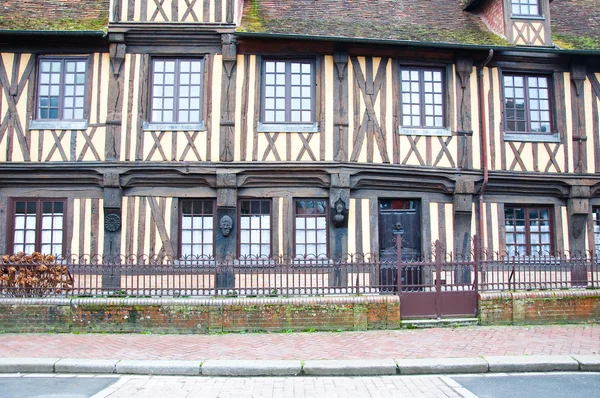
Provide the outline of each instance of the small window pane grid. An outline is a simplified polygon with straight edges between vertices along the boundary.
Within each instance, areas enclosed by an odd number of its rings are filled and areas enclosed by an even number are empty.
[[[271,204],[270,200],[240,200],[240,256],[257,258],[260,257],[267,258],[271,256]]]
[[[530,133],[551,133],[551,122],[549,92],[549,77],[541,76],[504,75],[504,100],[507,132]]]
[[[597,257],[600,256],[600,207],[597,207],[593,209],[593,215],[594,237],[595,252]]]
[[[153,59],[152,89],[152,107],[151,116],[152,122],[159,123],[202,123],[203,62],[201,59]]]
[[[327,258],[327,200],[297,200],[295,203],[295,254],[297,258]]]
[[[33,201],[14,201],[13,248],[13,253],[23,252],[27,254],[30,254],[36,251],[46,255],[49,254],[59,256],[63,254],[64,222],[64,213],[65,201],[60,201],[35,200]]]
[[[550,208],[544,207],[505,207],[506,248],[508,256],[540,256],[552,254]]]
[[[181,215],[180,219],[181,231],[181,246],[180,257],[183,259],[200,258],[207,258],[213,256],[214,246],[214,204],[213,200],[181,200]]]
[[[49,120],[84,120],[86,82],[86,71],[87,59],[41,59],[39,65],[38,104],[38,119]]]
[[[404,127],[444,128],[443,83],[441,70],[407,69],[401,69],[400,73],[401,79],[401,95],[402,125]]]
[[[309,61],[284,60],[272,61],[264,61],[263,104],[263,123],[314,123],[313,110],[313,64]]]
[[[512,12],[513,15],[529,15],[538,16],[540,15],[539,8],[538,0],[511,0]]]

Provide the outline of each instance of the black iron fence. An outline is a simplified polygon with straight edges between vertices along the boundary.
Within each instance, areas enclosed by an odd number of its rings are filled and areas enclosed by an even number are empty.
[[[106,296],[149,297],[172,296],[296,296],[319,295],[390,294],[435,291],[497,291],[598,288],[600,274],[597,257],[592,253],[573,255],[562,253],[551,255],[517,256],[477,250],[477,244],[469,254],[457,256],[450,254],[437,241],[427,255],[404,254],[399,244],[396,255],[348,255],[333,259],[275,257],[271,258],[239,258],[233,259],[193,258],[177,259],[164,256],[126,256],[106,258],[99,256],[73,256],[66,258],[35,259],[29,256],[14,257],[4,256],[0,264],[0,297],[81,296]]]

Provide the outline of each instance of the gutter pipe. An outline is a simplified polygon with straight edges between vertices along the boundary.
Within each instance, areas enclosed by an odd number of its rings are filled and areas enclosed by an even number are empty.
[[[484,100],[484,72],[483,74],[484,69],[491,60],[494,54],[494,50],[490,49],[487,57],[484,61],[478,68],[478,78],[479,126],[481,134],[481,159],[483,170],[483,182],[479,194],[479,229],[480,249],[481,251],[483,246],[481,240],[483,236],[484,226],[483,214],[484,202],[483,202],[485,190],[487,186],[489,178],[488,169],[488,158],[487,153],[488,149],[487,126],[484,120],[485,111]]]

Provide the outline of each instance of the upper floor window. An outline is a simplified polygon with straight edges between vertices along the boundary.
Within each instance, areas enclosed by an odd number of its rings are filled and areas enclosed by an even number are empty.
[[[152,63],[151,108],[151,123],[202,123],[203,63],[203,59],[168,59],[154,58]]]
[[[533,16],[539,16],[540,14],[539,0],[511,0],[512,15]]]
[[[262,103],[262,122],[266,124],[309,124],[315,121],[314,112],[315,108],[314,89],[314,62],[307,60],[265,60],[263,64]]]
[[[547,255],[552,253],[551,218],[551,208],[544,207],[506,206],[505,211],[506,250],[509,255],[527,256],[534,255]]]
[[[180,205],[180,257],[185,259],[191,257],[209,257],[213,255],[214,241],[214,200],[181,200]]]
[[[319,258],[327,256],[327,200],[300,199],[295,201],[295,253],[297,257],[304,258]]]
[[[401,68],[400,73],[401,109],[401,123],[402,127],[425,128],[445,128],[443,73],[442,69],[425,69]]]
[[[29,254],[35,251],[43,254],[64,255],[65,229],[65,219],[66,199],[12,199],[9,204],[9,237],[10,241],[8,246],[13,253],[23,252]]]
[[[240,229],[240,256],[266,257],[270,257],[271,253],[271,200],[253,200],[247,199],[240,201],[239,205],[240,209],[239,223]]]
[[[53,58],[42,58],[39,62],[37,119],[47,121],[58,121],[83,120],[85,116],[86,78],[87,58]]]
[[[503,79],[504,85],[504,96],[505,126],[506,132],[515,133],[546,133],[548,134],[552,132],[551,118],[550,93],[550,82],[548,76],[521,75],[513,74],[505,74]]]

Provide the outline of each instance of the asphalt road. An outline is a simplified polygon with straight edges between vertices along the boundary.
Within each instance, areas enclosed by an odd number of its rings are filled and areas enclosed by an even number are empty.
[[[578,373],[555,373],[436,376],[327,377],[258,377],[236,378],[157,376],[115,376],[71,375],[3,375],[0,379],[0,396],[7,398],[72,398],[169,397],[236,398],[251,397],[296,398],[319,397],[361,398],[366,397],[414,397],[433,396],[456,397],[525,397],[529,398],[588,397],[597,396],[600,389],[600,373]]]
[[[579,372],[575,373],[525,374],[493,375],[461,376],[452,378],[459,384],[475,395],[481,398],[493,398],[497,397],[512,398],[528,398],[591,397],[600,395],[600,373],[585,373]]]

